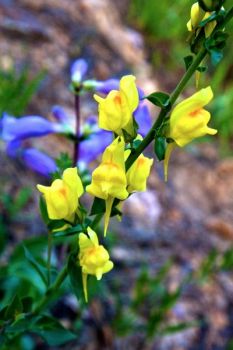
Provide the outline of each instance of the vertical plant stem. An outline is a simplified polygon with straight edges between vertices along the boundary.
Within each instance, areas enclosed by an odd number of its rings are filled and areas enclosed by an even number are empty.
[[[76,92],[74,96],[75,100],[74,99],[75,115],[75,139],[74,143],[73,162],[73,166],[76,166],[78,162],[79,158],[79,147],[80,129],[80,124],[81,120],[80,115],[80,89],[76,89]]]
[[[45,295],[41,300],[35,309],[33,313],[34,314],[38,314],[46,307],[50,300],[53,296],[58,290],[66,278],[68,273],[66,264],[63,269],[60,272],[55,281],[47,291]]]
[[[52,245],[52,232],[48,232],[48,242],[47,259],[47,272],[48,286],[49,288],[51,281],[51,261]]]

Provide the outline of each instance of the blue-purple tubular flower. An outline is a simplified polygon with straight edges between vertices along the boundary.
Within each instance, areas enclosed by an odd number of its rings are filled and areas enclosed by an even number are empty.
[[[71,80],[73,84],[80,84],[80,83],[85,75],[88,69],[88,65],[85,59],[80,58],[82,59],[78,59],[75,61],[74,62],[71,67]]]
[[[20,151],[21,147],[21,142],[22,144],[21,140],[17,139],[13,139],[13,140],[6,143],[6,152],[9,157],[14,158],[17,156]]]
[[[29,168],[46,177],[51,177],[51,174],[55,172],[57,168],[55,161],[50,157],[46,154],[34,148],[29,148],[21,150],[23,151],[21,156],[23,161]]]
[[[56,105],[52,107],[52,114],[57,121],[62,124],[69,124],[69,118],[66,112],[61,106],[57,105]]]
[[[109,79],[108,80],[102,81],[92,81],[94,91],[99,93],[106,94],[106,95],[112,90],[119,90],[120,79]],[[145,95],[142,89],[138,87],[137,86],[139,97],[140,101]],[[85,83],[84,81],[84,85],[85,87]],[[90,80],[89,82],[91,82]]]
[[[134,117],[136,121],[139,126],[138,132],[141,136],[145,137],[152,125],[152,122],[150,114],[148,107],[144,104],[139,104],[139,105],[135,112],[134,113]]]
[[[84,163],[87,164],[97,159],[97,158],[105,149],[112,141],[112,135],[110,132],[103,130],[98,130],[100,131],[90,134],[85,140],[80,143],[80,156],[79,160]]]
[[[38,137],[46,135],[52,133],[61,133],[65,131],[63,125],[57,123],[53,123],[40,116],[30,116],[18,118],[4,114],[1,125],[1,136],[4,141],[11,141],[15,139],[19,139],[22,140],[31,137]]]
[[[97,158],[105,149],[112,141],[112,133],[99,128],[97,122],[97,116],[90,116],[86,121],[82,129],[82,135],[84,138],[84,140],[80,142],[79,151],[80,149],[80,154],[79,159],[80,163],[87,165],[91,162],[97,159]]]
[[[109,80],[101,81],[96,81],[95,84],[95,91],[101,93],[106,94],[106,95],[112,90],[118,90],[119,88],[119,79],[107,79]]]

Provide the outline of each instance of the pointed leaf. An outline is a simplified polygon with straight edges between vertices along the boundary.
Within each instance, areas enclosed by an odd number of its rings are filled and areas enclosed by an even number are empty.
[[[155,92],[145,97],[147,99],[155,105],[161,108],[169,108],[170,106],[170,96],[168,94],[161,92]]]
[[[159,161],[160,161],[164,160],[165,156],[166,148],[166,139],[165,137],[159,136],[160,137],[155,137],[154,146],[154,151]]]
[[[43,266],[37,261],[26,247],[26,246],[23,245],[24,251],[25,256],[30,263],[38,273],[40,276],[45,285],[47,285],[47,269]]]

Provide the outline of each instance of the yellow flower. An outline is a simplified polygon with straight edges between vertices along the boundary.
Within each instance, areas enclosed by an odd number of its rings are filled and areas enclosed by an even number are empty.
[[[136,109],[139,103],[139,98],[137,88],[135,82],[136,78],[132,75],[128,75],[121,78],[119,91],[115,90],[110,91],[110,92],[105,99],[97,95],[94,95],[95,100],[99,103],[99,127],[105,130],[113,131],[115,133],[122,136],[122,129],[126,130],[131,136],[134,136],[133,117],[133,113]]]
[[[47,207],[48,215],[51,220],[65,219],[69,221],[73,221],[75,213],[79,205],[78,200],[83,193],[83,186],[80,178],[77,172],[77,168],[67,168],[63,173],[63,178],[54,180],[51,186],[47,186],[37,185],[38,190],[44,195]]]
[[[207,134],[211,135],[215,135],[218,131],[207,126],[211,116],[209,112],[202,108],[206,105],[211,101],[213,97],[213,93],[210,86],[200,90],[194,94],[177,105],[173,110],[170,117],[170,127],[168,132],[166,136],[174,140],[174,143],[169,143],[167,149],[164,163],[165,167],[165,180],[167,177],[167,173],[168,163],[172,149],[176,146],[182,147],[189,143],[194,139],[203,136]]]
[[[79,249],[80,247],[79,257],[80,265],[82,269],[82,273],[84,293],[85,298],[86,302],[88,301],[87,284],[87,276],[92,275],[96,276],[97,280],[101,279],[103,274],[109,272],[113,267],[113,263],[110,259],[109,255],[106,249],[101,245],[99,245],[97,234],[89,227],[87,228],[88,236],[82,232],[79,236]]]
[[[146,191],[146,189],[147,179],[150,173],[150,170],[153,163],[153,159],[146,157],[142,154],[141,154],[132,165],[127,172],[126,176],[127,178],[127,191],[130,193],[138,191],[143,192],[141,191]],[[131,151],[128,150],[125,153],[127,159]]]
[[[187,27],[188,31],[192,32],[196,30],[197,29],[200,22],[208,18],[213,13],[209,12],[206,12],[200,7],[198,2],[197,2],[193,4],[191,8],[191,17],[187,24]],[[204,28],[206,37],[209,37],[212,32],[217,24],[217,22],[216,21],[212,21],[208,23],[207,23]]]
[[[91,184],[86,187],[86,191],[92,195],[105,200],[106,205],[105,222],[104,234],[106,234],[112,206],[114,198],[119,198],[117,199],[123,200],[128,197],[128,193],[126,190],[127,183],[125,171],[124,154],[124,149],[125,145],[123,137],[117,137],[105,150],[102,157],[102,161],[100,165],[93,171]]]
[[[201,9],[198,2],[197,2],[193,4],[191,8],[191,14],[189,22],[187,24],[188,31],[192,31],[197,28],[198,25],[202,20],[205,14],[204,10]]]

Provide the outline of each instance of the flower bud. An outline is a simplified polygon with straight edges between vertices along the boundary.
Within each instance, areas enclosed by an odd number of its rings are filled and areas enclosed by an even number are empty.
[[[88,69],[88,65],[86,61],[87,60],[82,59],[78,59],[72,64],[71,69],[71,80],[73,85],[78,87],[82,81]]]
[[[141,154],[132,165],[127,172],[126,176],[127,178],[127,190],[129,193],[136,192],[136,191],[141,192],[146,191],[146,189],[147,179],[150,173],[150,170],[153,163],[153,159],[148,158]],[[126,152],[125,150],[126,156],[127,157],[128,157],[130,152],[128,149]]]
[[[77,168],[67,168],[63,173],[63,179],[57,179],[53,182],[51,186],[47,186],[37,185],[38,190],[44,195],[47,207],[48,215],[51,220],[65,219],[69,221],[73,221],[75,213],[79,205],[78,200],[83,193],[83,186],[80,178],[77,172]]]
[[[80,250],[79,255],[79,262],[82,269],[83,284],[85,300],[88,301],[87,284],[87,276],[92,275],[96,276],[97,280],[101,279],[103,274],[109,272],[113,267],[113,263],[110,259],[109,255],[106,249],[101,245],[99,245],[97,234],[89,227],[87,228],[88,236],[82,232],[79,236],[79,246]]]

